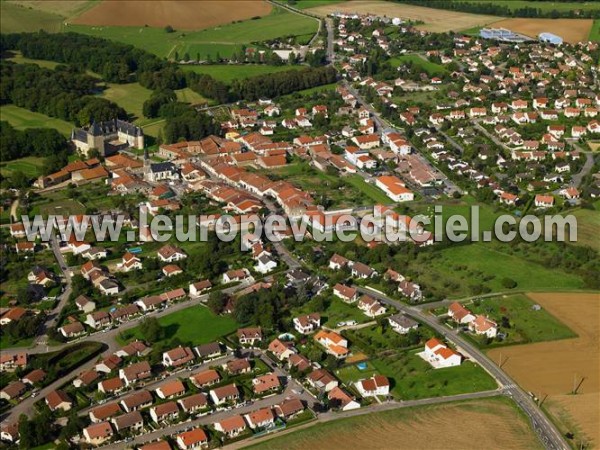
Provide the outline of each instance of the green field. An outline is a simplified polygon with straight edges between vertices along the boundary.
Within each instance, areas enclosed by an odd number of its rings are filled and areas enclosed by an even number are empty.
[[[280,8],[273,8],[271,14],[256,20],[249,20],[225,25],[200,31],[167,33],[161,28],[143,27],[129,27],[68,25],[67,30],[105,38],[133,45],[160,56],[174,58],[176,51],[181,59],[187,52],[193,60],[198,56],[202,59],[206,59],[208,54],[214,59],[217,53],[225,57],[230,56],[235,52],[239,52],[242,45],[288,36],[298,36],[301,43],[306,43],[318,29],[318,21],[289,12]]]
[[[180,66],[186,71],[192,71],[198,73],[207,74],[218,80],[228,83],[235,79],[242,79],[272,73],[292,70],[299,68],[285,65],[279,66],[251,64],[246,64],[244,65],[200,65],[190,66],[186,65]]]
[[[4,105],[0,107],[0,120],[7,121],[13,126],[18,129],[35,128],[55,128],[62,134],[69,137],[75,125],[68,122],[24,109],[13,105]]]
[[[185,89],[176,90],[175,92],[177,96],[178,101],[189,103],[193,105],[206,103],[210,100],[208,100],[199,94],[189,88],[183,88]]]
[[[35,64],[41,67],[50,69],[54,70],[60,63],[52,61],[26,58],[22,56],[20,53],[16,53],[14,57],[9,58],[6,60],[21,64]]]
[[[290,6],[292,6],[297,9],[307,9],[316,7],[329,5],[343,2],[346,0],[297,0],[293,2],[292,1]],[[285,4],[285,0],[279,2]]]
[[[538,311],[533,309],[534,302],[521,294],[499,298],[492,298],[466,304],[464,305],[474,313],[486,315],[499,325],[499,332],[508,334],[503,344],[529,343],[556,340],[576,337],[575,333],[555,317],[542,309]],[[502,323],[502,317],[508,317],[510,324],[510,328],[503,328]]]
[[[408,400],[444,396],[495,389],[497,386],[495,382],[483,369],[471,362],[465,361],[460,366],[440,369],[435,369],[419,357],[416,353],[423,351],[423,347],[416,350],[398,352],[377,358],[369,361],[367,370],[358,370],[354,365],[345,367],[336,372],[337,376],[347,384],[369,377],[373,374],[383,374],[391,380],[392,386],[391,392],[397,399]]]
[[[442,65],[431,62],[419,56],[420,55],[411,54],[391,58],[389,61],[392,67],[397,67],[404,63],[411,62],[413,66],[418,68],[426,72],[429,76],[438,75],[442,75],[446,72],[446,68]]]
[[[596,201],[594,204],[595,210],[585,209],[579,209],[573,212],[573,214],[577,219],[577,245],[587,245],[600,252],[600,240],[598,237],[598,230],[600,230],[600,201]]]
[[[8,1],[4,0],[0,2],[0,28],[2,33],[25,32],[34,32],[42,29],[49,32],[58,32],[64,30],[64,23],[66,19],[77,16],[97,3],[97,0],[77,0],[56,2],[32,1]]]
[[[218,338],[229,334],[237,329],[237,324],[233,318],[222,316],[216,316],[206,308],[202,306],[193,306],[162,317],[158,319],[159,323],[166,329],[165,340],[169,340],[176,337],[182,342],[196,345],[211,342]],[[142,339],[143,337],[138,327],[123,332],[122,340],[128,341],[134,338]]]
[[[337,297],[331,296],[329,304],[323,311],[318,311],[321,315],[321,324],[331,328],[337,328],[338,322],[354,320],[358,323],[364,323],[373,320],[365,315],[365,314],[354,305],[347,304]],[[298,316],[304,314],[308,314],[315,311],[315,310],[310,302],[300,308],[294,311],[294,316]]]
[[[142,110],[144,102],[150,98],[152,91],[142,86],[138,83],[119,84],[107,83],[107,87],[100,96],[114,102],[123,108],[136,119],[139,119],[143,117]]]
[[[26,157],[14,160],[5,163],[5,162],[0,163],[0,172],[4,177],[14,172],[21,172],[29,178],[35,178],[41,175],[41,169],[44,165],[44,158],[36,157]]]
[[[359,190],[365,195],[370,198],[374,202],[380,204],[390,204],[394,202],[379,189],[373,185],[366,183],[364,179],[359,175],[353,175],[345,178],[344,177],[344,181],[353,186]]]
[[[592,28],[590,31],[589,40],[592,41],[600,42],[600,19],[595,19]]]

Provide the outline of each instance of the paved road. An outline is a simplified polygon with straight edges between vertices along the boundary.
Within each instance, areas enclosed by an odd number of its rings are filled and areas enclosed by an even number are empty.
[[[474,121],[474,124],[477,129],[496,144],[497,145],[503,148],[508,151],[512,154],[513,150],[513,149],[500,140],[498,137],[488,132],[478,121]]]
[[[511,397],[529,418],[535,431],[545,448],[553,450],[564,449],[569,449],[568,445],[561,434],[526,392],[519,387],[508,375],[475,346],[461,337],[456,330],[452,330],[438,322],[436,318],[415,307],[410,307],[398,301],[388,297],[374,290],[357,287],[360,292],[368,294],[384,303],[395,307],[395,308],[429,326],[439,333],[447,340],[455,345],[458,351],[476,362],[490,374],[499,384],[506,394]]]
[[[588,175],[593,167],[594,163],[594,156],[592,152],[587,152],[583,154],[585,154],[586,158],[584,165],[581,170],[581,171],[573,175],[571,183],[573,186],[578,188],[582,182],[584,177]],[[582,151],[582,149],[577,145],[578,150]]]

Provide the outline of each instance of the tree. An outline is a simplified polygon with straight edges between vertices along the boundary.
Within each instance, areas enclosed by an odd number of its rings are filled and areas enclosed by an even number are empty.
[[[172,33],[176,30],[170,25],[166,25],[164,28],[165,32],[168,33]]]
[[[210,292],[207,305],[212,312],[216,314],[220,314],[223,310],[226,305],[227,301],[227,297],[220,291]]]
[[[154,343],[159,341],[164,338],[164,330],[156,318],[152,317],[143,320],[140,326],[140,330],[145,340],[150,343]]]

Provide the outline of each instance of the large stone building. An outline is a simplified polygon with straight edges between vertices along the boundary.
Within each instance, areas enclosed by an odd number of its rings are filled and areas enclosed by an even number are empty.
[[[71,140],[74,144],[79,152],[88,157],[90,149],[97,149],[101,156],[109,156],[124,148],[132,147],[138,149],[144,149],[144,134],[142,128],[136,126],[128,122],[118,119],[114,119],[103,122],[94,122],[87,127],[73,130]]]

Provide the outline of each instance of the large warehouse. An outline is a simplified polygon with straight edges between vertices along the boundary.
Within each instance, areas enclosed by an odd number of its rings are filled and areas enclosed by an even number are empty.
[[[539,35],[538,37],[540,41],[549,43],[557,45],[561,45],[563,43],[563,39],[561,37],[551,33],[545,32],[540,34]]]

